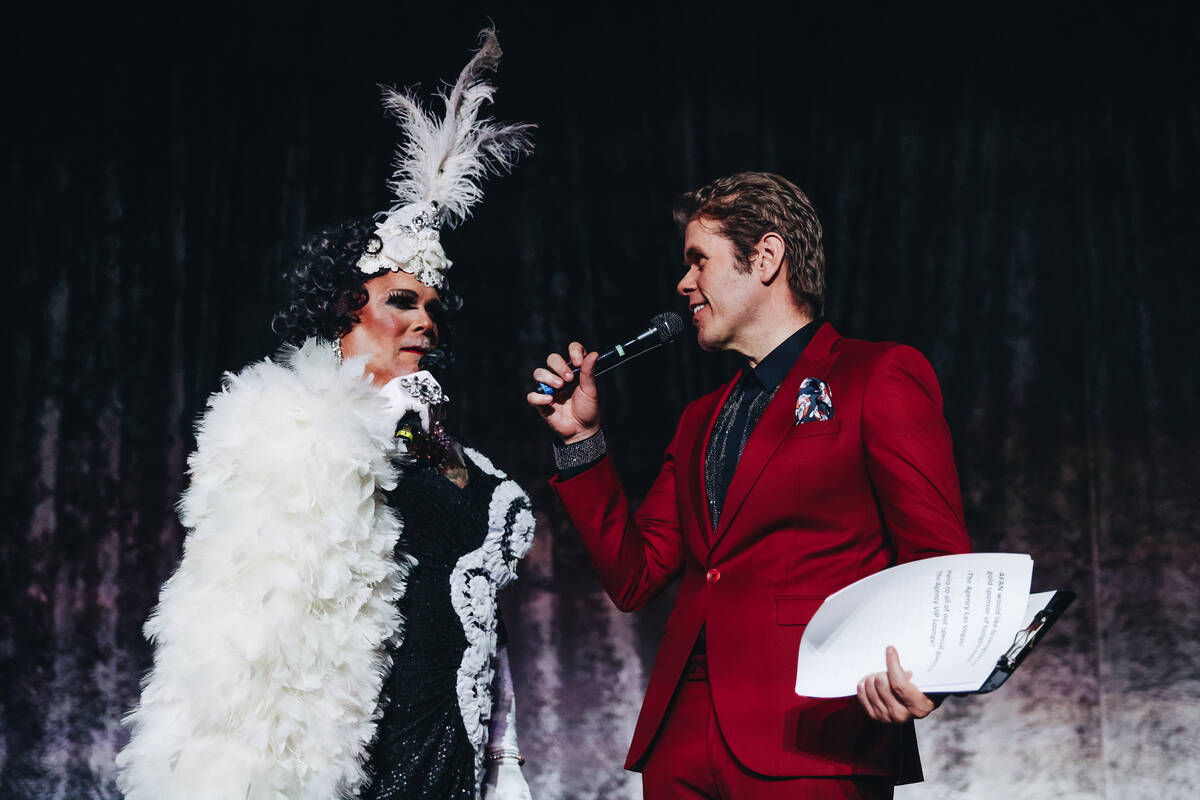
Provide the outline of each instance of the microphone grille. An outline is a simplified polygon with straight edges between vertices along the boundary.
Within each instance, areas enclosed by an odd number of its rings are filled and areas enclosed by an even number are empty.
[[[677,312],[671,311],[658,314],[652,318],[651,322],[663,343],[671,341],[684,330],[684,324],[681,316]]]

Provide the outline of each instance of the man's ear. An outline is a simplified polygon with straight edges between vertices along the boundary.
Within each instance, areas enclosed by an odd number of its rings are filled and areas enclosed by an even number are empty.
[[[764,285],[771,284],[780,273],[784,262],[785,245],[782,237],[774,231],[764,234],[756,244],[752,253],[752,264],[756,275]]]

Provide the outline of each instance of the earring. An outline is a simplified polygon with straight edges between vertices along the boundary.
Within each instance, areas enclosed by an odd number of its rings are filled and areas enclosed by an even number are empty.
[[[339,363],[343,361],[343,356],[340,336],[332,341],[332,347],[336,358]]]

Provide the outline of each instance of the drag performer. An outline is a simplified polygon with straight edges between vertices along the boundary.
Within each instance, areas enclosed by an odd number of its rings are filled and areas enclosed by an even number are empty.
[[[156,653],[138,706],[128,716],[133,739],[118,757],[120,789],[132,800],[406,798],[526,800],[529,796],[516,739],[513,687],[496,600],[530,545],[534,525],[527,496],[484,456],[449,437],[441,424],[448,399],[427,367],[446,351],[447,315],[458,309],[445,277],[450,266],[439,240],[439,227],[461,222],[480,199],[482,176],[507,170],[529,146],[528,125],[503,125],[477,117],[495,90],[483,77],[498,64],[500,50],[493,31],[483,31],[480,48],[445,98],[445,119],[429,114],[408,94],[385,89],[385,104],[405,129],[393,183],[398,203],[377,222],[344,224],[311,240],[289,276],[290,301],[274,322],[287,344],[281,354],[228,376],[197,425],[197,449],[189,459],[191,482],[179,507],[187,532],[182,560],[145,627]]]

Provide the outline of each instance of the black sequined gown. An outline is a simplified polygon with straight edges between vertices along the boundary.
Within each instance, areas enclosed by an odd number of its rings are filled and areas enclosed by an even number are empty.
[[[414,798],[445,800],[474,800],[477,790],[475,752],[464,726],[456,688],[457,673],[468,643],[451,599],[450,576],[461,556],[479,548],[486,537],[489,502],[500,479],[481,470],[467,457],[468,484],[462,489],[431,467],[406,469],[397,488],[389,494],[389,503],[399,510],[403,521],[402,546],[417,559],[400,606],[405,619],[403,644],[392,653],[393,667],[383,687],[382,716],[368,762],[369,786],[359,794],[363,800]]]

